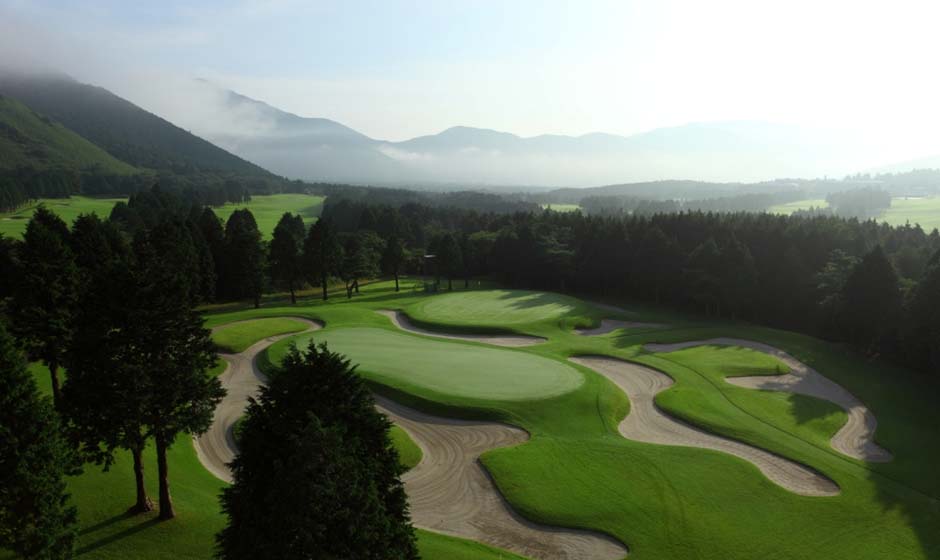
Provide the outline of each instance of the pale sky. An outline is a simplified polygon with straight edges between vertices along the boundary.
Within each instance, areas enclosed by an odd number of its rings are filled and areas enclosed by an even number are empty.
[[[0,0],[0,62],[28,64],[44,61],[81,80],[100,84],[146,107],[149,96],[171,94],[173,81],[201,77],[300,115],[332,118],[376,138],[398,140],[463,125],[491,128],[527,136],[550,133],[577,135],[597,131],[626,135],[659,127],[714,120],[755,120],[850,130],[880,140],[897,152],[886,159],[939,153],[940,77],[938,70],[940,1],[745,0],[555,1],[336,1],[289,0],[191,3],[177,0],[156,2],[43,0]]]

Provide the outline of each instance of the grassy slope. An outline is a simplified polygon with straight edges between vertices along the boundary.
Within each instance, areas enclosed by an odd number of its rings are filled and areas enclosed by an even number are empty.
[[[95,213],[102,217],[107,217],[116,202],[125,201],[127,198],[96,198],[81,196],[73,196],[69,198],[57,199],[42,199],[9,213],[0,213],[0,233],[6,236],[19,238],[25,230],[28,222],[39,204],[43,204],[49,209],[54,212],[70,225],[81,214]]]
[[[397,425],[393,425],[390,431],[392,442],[399,454],[400,462],[406,469],[410,469],[416,466],[420,461],[423,455],[422,451],[418,446],[404,430]]]
[[[282,334],[299,332],[307,329],[307,325],[301,322],[287,318],[267,318],[237,323],[218,330],[213,333],[212,339],[222,352],[233,353],[240,353],[256,342],[268,337]]]
[[[284,212],[300,213],[308,225],[318,217],[323,203],[324,197],[299,194],[279,194],[273,195],[254,196],[250,202],[235,205],[229,204],[215,209],[216,213],[225,220],[236,208],[249,208],[254,214],[264,238],[269,239],[278,220]],[[95,198],[74,196],[66,199],[44,199],[11,213],[0,213],[0,233],[9,236],[20,236],[25,229],[28,221],[38,204],[42,202],[70,224],[79,214],[94,212],[103,217],[108,217],[115,202],[127,200],[124,198]]]
[[[930,197],[914,199],[894,198],[891,206],[881,219],[891,225],[918,224],[926,231],[930,231],[935,228],[940,228],[940,197]]]
[[[630,545],[632,558],[854,558],[930,558],[939,553],[940,485],[933,468],[940,459],[940,444],[934,436],[939,415],[931,398],[935,391],[914,374],[867,363],[830,345],[801,335],[747,326],[683,325],[674,329],[626,331],[601,337],[581,337],[557,326],[569,319],[535,317],[532,323],[513,325],[513,329],[549,337],[549,342],[519,351],[561,360],[570,355],[603,354],[640,361],[670,374],[678,383],[659,397],[660,405],[705,428],[748,441],[810,465],[837,481],[843,492],[834,498],[797,497],[768,481],[750,464],[718,452],[638,443],[621,438],[615,428],[630,407],[626,398],[611,383],[583,368],[585,383],[573,392],[543,401],[472,401],[456,396],[444,397],[416,388],[398,398],[433,412],[466,415],[511,422],[533,434],[529,444],[485,453],[483,460],[509,501],[523,514],[541,522],[607,531]],[[851,390],[869,405],[879,419],[878,441],[896,455],[896,461],[872,466],[840,456],[824,444],[838,426],[839,411],[820,401],[741,389],[722,382],[721,376],[772,372],[777,364],[754,352],[699,348],[667,355],[645,354],[640,344],[709,338],[720,334],[763,341],[783,348]],[[295,307],[273,303],[258,310],[242,310],[210,316],[210,326],[253,317],[293,315],[322,319],[330,327],[364,326],[394,330],[389,321],[370,310],[401,307],[410,312],[441,296],[391,293],[388,282],[364,287],[362,296],[349,303],[339,297],[324,305],[310,298]],[[185,525],[175,522],[126,535],[86,557],[103,557],[105,549],[130,551],[163,538],[164,546],[147,548],[147,557],[194,556],[182,550],[205,551],[208,531],[187,523],[185,531],[152,538],[155,533]],[[446,538],[421,534],[426,558],[478,558],[469,542],[439,551]],[[208,479],[202,503],[180,490],[178,504],[195,516],[214,503],[219,483]],[[176,445],[171,468],[197,478],[202,468],[183,459],[193,458],[191,445]],[[75,493],[81,505],[108,493],[105,480]],[[596,321],[597,312],[583,305],[579,321]],[[116,503],[107,508],[112,517],[121,511]],[[484,293],[467,294],[481,304]],[[83,517],[84,528],[95,522]],[[93,539],[83,536],[82,547]]]
[[[0,160],[0,169],[34,168],[39,170],[57,168],[80,170],[95,168],[106,174],[123,175],[138,173],[138,169],[115,158],[102,149],[58,123],[36,113],[21,103],[9,97],[0,96],[0,152],[3,156]]]
[[[324,197],[302,194],[279,194],[264,196],[254,196],[248,203],[231,203],[213,209],[221,219],[226,220],[236,209],[247,208],[251,210],[265,239],[269,239],[278,221],[285,212],[300,214],[306,225],[312,224],[319,217],[322,207]]]

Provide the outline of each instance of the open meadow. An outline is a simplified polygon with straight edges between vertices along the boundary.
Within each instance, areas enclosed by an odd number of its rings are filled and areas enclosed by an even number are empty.
[[[215,338],[226,351],[257,352],[256,368],[269,373],[290,344],[324,343],[348,356],[380,397],[381,409],[398,424],[392,436],[403,462],[414,469],[404,476],[423,558],[622,558],[721,558],[845,558],[929,559],[940,553],[940,482],[934,471],[940,452],[935,432],[939,414],[917,375],[901,369],[885,372],[848,352],[806,336],[744,325],[614,310],[570,297],[541,292],[487,290],[425,295],[405,283],[399,294],[389,282],[370,283],[350,301],[336,291],[327,303],[308,293],[295,307],[274,296],[259,309],[232,307],[214,310],[207,319]],[[69,483],[80,512],[79,558],[209,558],[215,533],[223,524],[216,497],[224,484],[202,465],[192,442],[180,439],[169,457],[179,518],[159,524],[150,516],[126,517],[124,511],[133,500],[132,476],[126,456],[106,474],[90,465]],[[809,375],[812,370],[859,400],[859,406],[877,420],[877,431],[857,448],[839,446],[840,435],[855,420],[831,392],[816,398],[784,386],[757,391],[748,384]],[[597,326],[603,318],[632,322],[601,335],[581,334],[576,328]],[[481,334],[526,337],[527,345],[501,346],[499,336],[487,344],[471,337],[475,327]],[[398,310],[413,322],[395,323],[387,311]],[[33,366],[39,382],[49,385],[41,367]],[[490,530],[486,519],[508,519]]]

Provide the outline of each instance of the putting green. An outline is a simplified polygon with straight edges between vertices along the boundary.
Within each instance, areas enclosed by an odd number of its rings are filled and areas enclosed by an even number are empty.
[[[578,315],[591,315],[593,311],[590,306],[576,299],[553,293],[516,290],[486,290],[443,294],[423,299],[405,310],[409,317],[417,321],[459,327],[471,327],[480,326],[497,328],[503,326],[511,327],[539,322],[556,322],[563,317],[570,317]]]
[[[212,334],[213,341],[222,351],[230,353],[238,353],[244,351],[253,344],[268,337],[283,334],[298,332],[308,329],[307,324],[300,321],[288,318],[264,318],[244,321],[221,326]]]
[[[579,387],[583,381],[582,375],[564,363],[527,353],[459,343],[441,342],[376,328],[343,328],[293,337],[274,344],[268,351],[268,362],[279,363],[292,341],[303,348],[311,338],[317,342],[327,342],[331,350],[345,354],[354,363],[358,363],[360,371],[373,380],[407,391],[414,388],[439,394],[474,399],[503,400],[518,400],[541,399],[567,393]]]

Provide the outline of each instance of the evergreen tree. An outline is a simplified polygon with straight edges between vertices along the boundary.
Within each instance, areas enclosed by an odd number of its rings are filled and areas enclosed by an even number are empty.
[[[840,312],[840,323],[849,340],[871,351],[882,350],[890,346],[890,339],[895,333],[902,315],[902,301],[898,277],[895,270],[880,245],[863,257],[846,280],[842,290],[842,304]]]
[[[463,267],[463,262],[459,243],[452,234],[447,233],[442,236],[437,244],[437,262],[441,272],[444,274],[448,282],[448,290],[452,290],[452,281],[455,276],[459,275]]]
[[[723,273],[721,251],[713,238],[709,238],[691,253],[687,260],[685,272],[688,297],[692,300],[704,306],[706,314],[710,315],[713,309],[719,316],[721,312],[722,292],[721,284]]]
[[[260,299],[263,287],[264,253],[260,232],[252,213],[247,208],[234,211],[226,223],[225,236],[226,245],[225,266],[226,273],[224,285],[226,294],[233,299],[252,299],[256,308],[260,306]]]
[[[393,275],[395,282],[395,291],[399,293],[399,275],[405,259],[405,249],[400,239],[397,236],[393,235],[387,239],[387,241],[382,256],[382,267],[385,272]]]
[[[20,243],[12,238],[6,237],[0,232],[0,273],[0,302],[13,295],[15,289],[17,278],[17,271],[19,270],[18,255]]]
[[[406,497],[400,479],[403,470],[388,435],[389,421],[375,410],[373,399],[362,380],[344,357],[312,344],[303,354],[293,347],[267,387],[263,387],[257,400],[251,400],[240,440],[240,453],[232,463],[233,485],[223,490],[222,507],[229,524],[217,535],[218,557],[227,560],[265,558],[297,558],[417,559],[416,543],[407,510]]]
[[[11,307],[11,317],[15,332],[22,342],[28,354],[43,361],[51,375],[54,402],[59,403],[60,385],[58,373],[71,332],[70,325],[73,309],[77,298],[78,276],[69,242],[68,226],[56,215],[41,205],[28,223],[20,253],[20,265],[15,293]]]
[[[303,255],[303,265],[304,275],[311,284],[318,284],[322,286],[322,297],[325,302],[328,298],[328,283],[330,277],[339,274],[343,261],[343,248],[330,222],[324,219],[320,219],[310,229],[304,242]]]
[[[57,414],[47,399],[41,397],[22,357],[15,347],[13,339],[0,322],[0,549],[7,549],[26,559],[46,560],[67,559],[72,557],[76,511],[69,503],[64,476],[70,468],[71,460],[67,444],[61,436]]]
[[[285,288],[289,290],[292,303],[296,303],[295,289],[303,282],[302,259],[305,230],[302,217],[286,212],[281,218],[275,228],[269,250],[269,268],[272,281],[276,286]]]
[[[160,519],[169,519],[175,516],[170,494],[167,452],[179,433],[196,434],[204,433],[210,426],[215,408],[225,394],[218,379],[208,376],[207,372],[217,361],[215,349],[208,330],[203,327],[203,316],[193,307],[197,300],[191,277],[183,265],[192,258],[192,249],[187,250],[185,243],[171,242],[166,229],[159,227],[135,239],[135,304],[131,321],[142,326],[136,341],[135,353],[138,380],[147,388],[143,414],[145,423],[154,437],[158,466]]]
[[[905,338],[908,360],[921,370],[940,376],[940,250],[933,257],[930,265],[916,286],[908,306],[908,318]]]
[[[215,272],[215,287],[213,292],[216,297],[225,295],[224,284],[226,280],[224,267],[226,254],[225,233],[223,225],[221,221],[210,207],[204,207],[201,212],[197,221],[197,225],[211,253]]]

